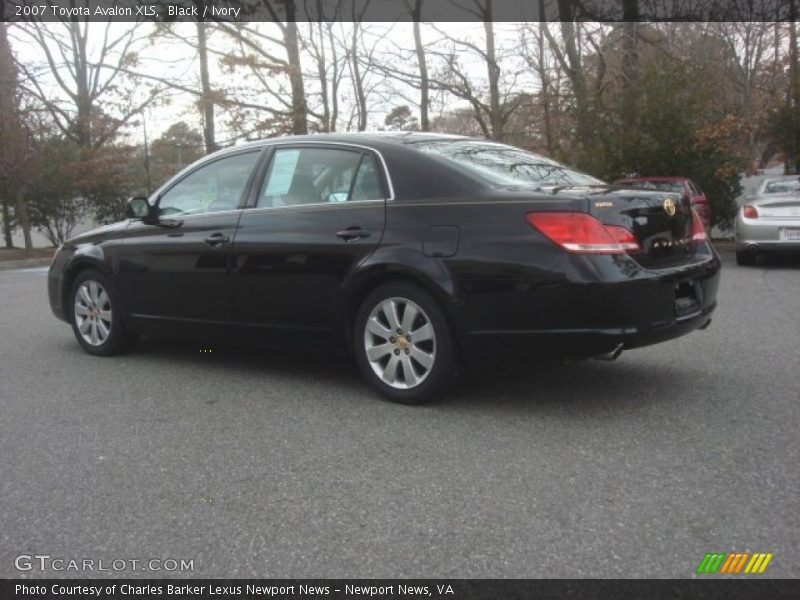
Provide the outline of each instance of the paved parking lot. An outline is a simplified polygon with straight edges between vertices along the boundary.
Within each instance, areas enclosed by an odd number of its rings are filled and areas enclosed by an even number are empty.
[[[204,345],[144,340],[132,355],[101,360],[82,353],[68,328],[49,314],[43,271],[0,271],[0,578],[25,575],[14,568],[14,557],[25,552],[77,559],[193,559],[193,576],[338,577],[690,577],[706,551],[773,551],[767,576],[800,577],[800,260],[777,260],[753,269],[737,268],[727,252],[718,312],[709,329],[669,343],[624,354],[617,362],[501,366],[469,379],[457,392],[433,405],[415,408],[379,401],[347,361],[218,347],[201,354]]]

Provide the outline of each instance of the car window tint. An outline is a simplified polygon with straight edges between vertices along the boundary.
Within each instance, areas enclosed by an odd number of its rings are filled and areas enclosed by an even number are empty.
[[[633,182],[633,185],[638,188],[645,189],[651,189],[655,190],[682,193],[684,192],[684,188],[682,182],[662,181],[656,181],[647,180],[643,181],[639,181]]]
[[[556,186],[585,186],[602,185],[603,182],[589,175],[576,171],[547,158],[513,147],[491,142],[434,140],[415,143],[414,147],[423,152],[437,156],[468,170],[472,174],[494,186],[510,188],[518,188]]]
[[[161,196],[159,203],[159,214],[163,216],[173,216],[208,213],[235,209],[238,205],[251,171],[258,157],[258,152],[249,152],[217,160],[194,171],[182,179]]]
[[[359,167],[353,187],[350,200],[374,200],[383,199],[384,195],[376,159],[372,154],[365,155]]]
[[[354,186],[354,178],[365,155],[359,151],[328,148],[283,148],[275,151],[257,205],[261,207],[276,207],[312,204],[344,202],[351,198],[351,190]],[[366,170],[360,178],[360,194],[372,193],[374,186],[370,181],[370,173]]]

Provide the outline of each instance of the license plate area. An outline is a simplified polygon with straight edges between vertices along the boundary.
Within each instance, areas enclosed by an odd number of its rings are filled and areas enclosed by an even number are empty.
[[[685,280],[674,283],[675,303],[675,314],[679,317],[691,314],[700,311],[701,305],[700,284],[694,280]]]
[[[784,227],[779,229],[779,239],[782,241],[800,241],[800,228],[794,228]]]

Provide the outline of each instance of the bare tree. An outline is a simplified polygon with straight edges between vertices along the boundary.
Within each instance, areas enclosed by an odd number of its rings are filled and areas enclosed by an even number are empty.
[[[309,21],[307,28],[307,34],[300,36],[302,48],[313,60],[315,65],[315,73],[310,78],[316,77],[318,86],[321,107],[319,112],[309,108],[309,114],[319,120],[319,130],[323,132],[331,132],[336,131],[339,111],[339,90],[344,72],[334,29],[335,22],[338,17],[340,8],[338,4],[334,6],[332,15],[326,14],[325,7],[323,0],[316,0],[314,7],[314,21]]]
[[[136,63],[138,43],[144,41],[139,24],[135,24],[121,31],[110,23],[91,23],[86,19],[46,23],[34,20],[18,25],[15,29],[23,39],[34,42],[44,56],[45,65],[33,65],[17,61],[17,66],[22,75],[21,86],[47,109],[53,121],[64,135],[76,142],[83,149],[96,149],[117,136],[121,128],[128,124],[155,100],[160,90],[153,88],[141,99],[134,101],[133,87],[126,89],[122,87],[126,71]],[[58,94],[43,85],[42,72],[49,72],[57,85]],[[105,114],[102,127],[95,127],[101,109]],[[96,51],[90,50],[90,36]],[[113,114],[113,124],[107,119]]]

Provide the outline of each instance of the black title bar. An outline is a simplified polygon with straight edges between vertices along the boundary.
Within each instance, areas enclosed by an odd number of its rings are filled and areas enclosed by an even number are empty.
[[[139,579],[41,579],[0,580],[0,597],[4,600],[85,600],[92,599],[113,600],[176,600],[181,599],[228,600],[481,600],[580,599],[584,598],[624,600],[631,598],[654,600],[700,598],[704,600],[761,599],[779,600],[800,597],[800,580],[774,580],[748,577],[739,579],[651,580],[465,580],[461,579],[419,580],[330,580],[233,580]]]
[[[177,22],[184,21],[268,22],[283,21],[361,21],[365,22],[408,21],[489,21],[504,22],[577,20],[606,22],[625,21],[781,21],[797,20],[794,0],[639,0],[626,2],[603,0],[422,0],[416,13],[417,0],[4,0],[2,20],[12,22],[36,20],[48,22],[63,21]]]

